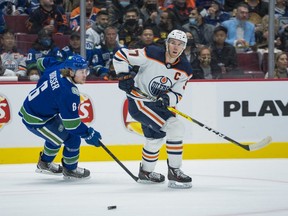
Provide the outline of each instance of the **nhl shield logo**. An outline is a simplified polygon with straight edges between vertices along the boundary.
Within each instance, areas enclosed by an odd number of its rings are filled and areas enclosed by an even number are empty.
[[[80,96],[79,113],[80,118],[83,123],[91,123],[93,121],[94,117],[94,115],[92,103],[89,97],[88,96],[81,93]]]
[[[10,109],[9,104],[6,98],[5,97],[0,95],[0,129],[6,124],[9,122],[11,117],[10,113]]]

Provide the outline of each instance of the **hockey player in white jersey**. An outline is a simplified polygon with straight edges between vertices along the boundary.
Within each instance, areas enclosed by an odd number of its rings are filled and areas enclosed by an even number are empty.
[[[181,55],[187,44],[187,38],[185,32],[178,30],[174,30],[168,34],[166,42],[166,48],[151,46],[141,49],[127,49],[123,48],[115,53],[113,61],[114,67],[119,79],[119,88],[127,93],[129,104],[129,113],[135,120],[140,122],[146,139],[142,152],[142,159],[138,176],[141,182],[149,182],[160,183],[165,181],[164,175],[154,172],[160,148],[166,140],[166,149],[168,156],[167,165],[168,163],[168,186],[176,188],[188,188],[192,187],[192,178],[184,174],[180,168],[182,163],[184,128],[183,123],[174,116],[167,108],[167,106],[176,106],[181,99],[184,92],[187,81],[192,77],[192,69],[188,61]],[[151,96],[158,98],[157,102],[152,102],[132,89],[138,88],[143,92]],[[128,70],[134,66],[138,66],[139,70],[135,77]]]

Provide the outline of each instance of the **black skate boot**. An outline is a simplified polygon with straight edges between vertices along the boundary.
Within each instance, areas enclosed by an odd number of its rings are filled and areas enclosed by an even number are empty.
[[[40,152],[39,160],[38,160],[36,172],[38,173],[54,175],[62,175],[63,167],[60,165],[53,162],[45,162],[41,160],[41,158],[42,152]]]
[[[70,180],[71,179],[86,179],[90,178],[90,171],[88,169],[77,167],[76,169],[72,170],[68,170],[67,168],[63,167],[63,178],[66,179]]]
[[[140,165],[139,172],[138,176],[139,178],[138,182],[143,183],[163,183],[165,180],[165,176],[159,173],[153,172],[148,172],[143,170],[142,167],[141,162]]]
[[[175,188],[191,188],[192,186],[192,178],[183,173],[183,171],[182,170],[178,168],[174,168],[170,167],[168,162],[167,160],[168,168],[168,178],[169,182],[168,183],[168,187]]]

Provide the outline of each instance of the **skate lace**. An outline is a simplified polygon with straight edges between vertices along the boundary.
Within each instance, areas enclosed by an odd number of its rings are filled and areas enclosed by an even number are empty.
[[[185,175],[181,169],[174,169],[174,172],[178,178],[179,177],[185,178],[188,176],[186,175]]]
[[[74,170],[72,171],[74,172],[82,175],[83,173],[84,175],[84,168],[78,167]]]
[[[47,164],[47,165],[50,171],[51,170],[58,170],[60,166],[61,165],[56,164],[52,162],[50,163]]]
[[[151,172],[149,175],[149,178],[154,179],[161,179],[161,174],[155,172]]]

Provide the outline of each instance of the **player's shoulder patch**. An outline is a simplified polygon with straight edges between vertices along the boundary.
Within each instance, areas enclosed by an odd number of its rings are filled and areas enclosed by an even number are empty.
[[[80,95],[79,91],[77,87],[72,87],[71,89],[72,93],[78,96],[80,96]]]

